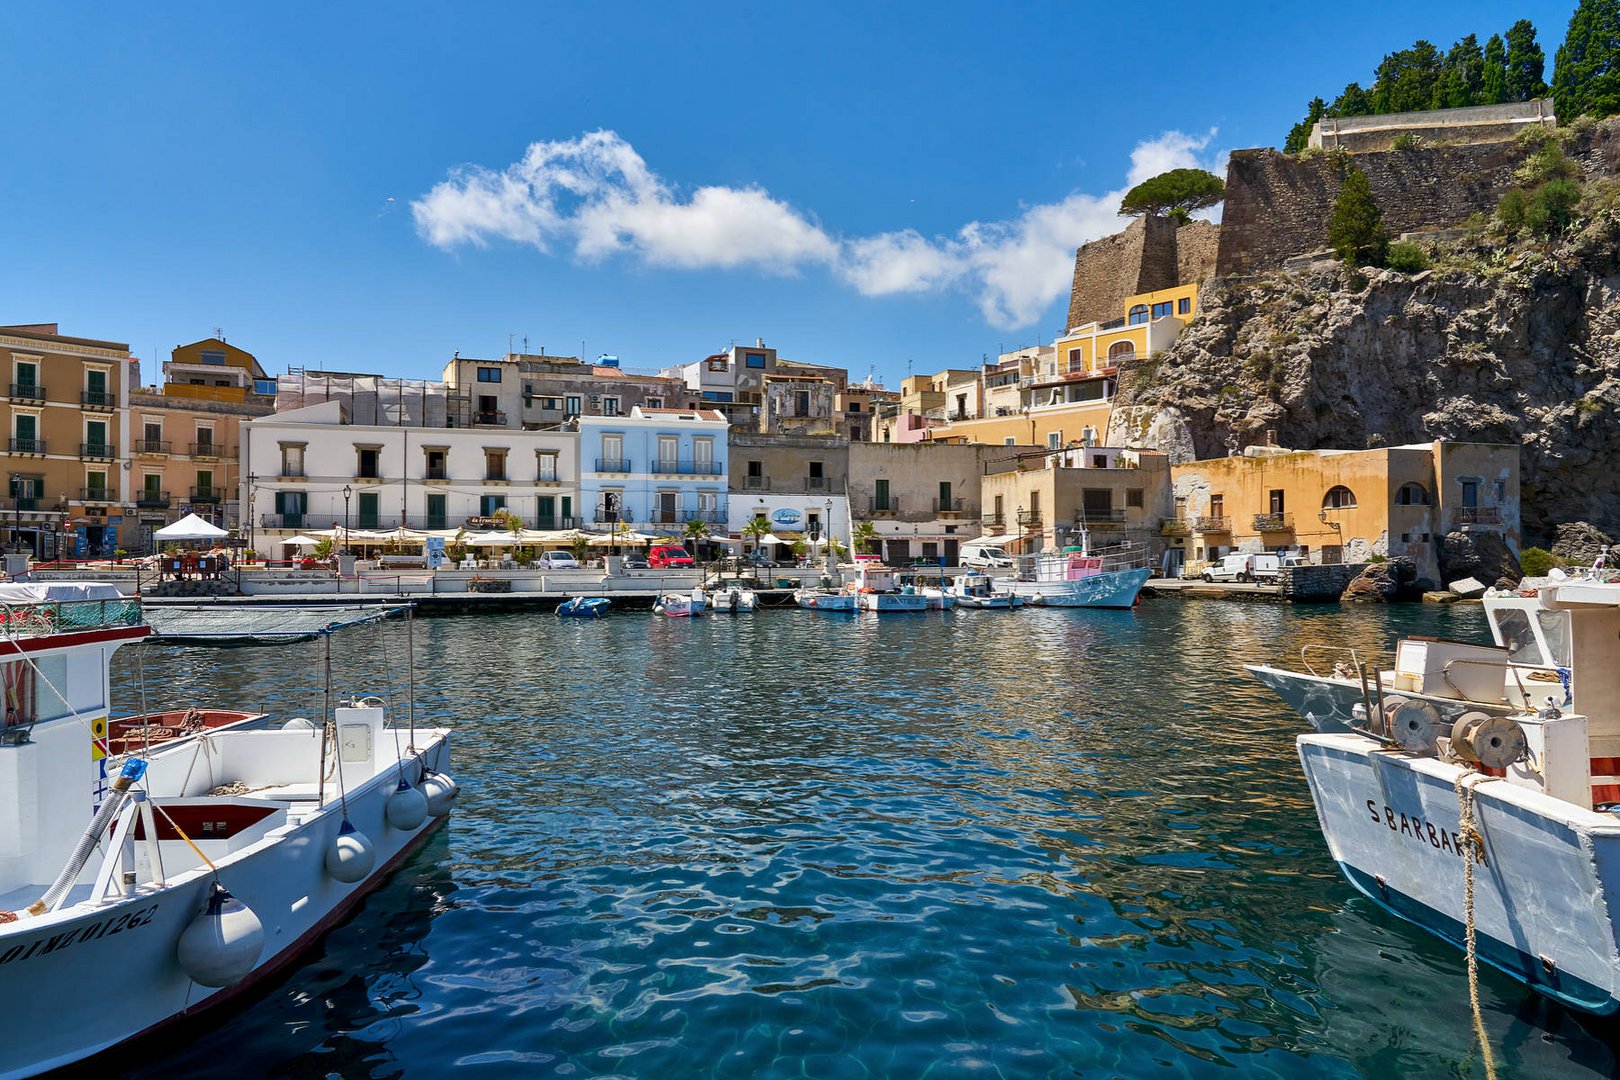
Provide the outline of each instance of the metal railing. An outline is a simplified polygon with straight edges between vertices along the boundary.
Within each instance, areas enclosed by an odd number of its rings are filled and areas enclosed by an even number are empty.
[[[769,476],[760,475],[747,475],[744,479],[744,488],[751,490],[770,490],[770,485]]]
[[[1454,523],[1459,526],[1466,525],[1502,525],[1500,510],[1495,507],[1461,507],[1454,511]]]
[[[965,503],[964,499],[958,498],[943,500],[936,497],[933,502],[933,506],[936,513],[962,513]]]
[[[191,487],[188,501],[195,503],[220,503],[223,499],[223,489],[215,487]]]
[[[1167,536],[1189,536],[1192,530],[1190,522],[1182,518],[1163,518],[1160,522],[1160,534]]]
[[[223,456],[223,450],[219,445],[211,442],[189,444],[189,455],[195,458],[217,458]]]
[[[491,412],[479,412],[474,414],[473,421],[475,425],[498,426],[505,426],[507,422],[507,414],[503,411],[498,411]]]
[[[1231,533],[1231,521],[1228,516],[1202,515],[1192,519],[1192,526],[1195,531],[1203,533]]]
[[[117,404],[117,395],[111,392],[86,390],[81,392],[81,405],[100,408],[115,408]]]
[[[535,528],[541,530],[562,530],[575,529],[580,526],[580,518],[573,516],[554,516],[550,517],[540,517],[536,519]]]
[[[1254,514],[1253,524],[1256,531],[1263,532],[1291,531],[1294,527],[1292,513],[1277,513]]]
[[[1024,528],[1040,526],[1042,522],[1041,512],[1037,510],[1031,510],[1027,511],[1021,510],[1017,513],[1017,522],[1019,526]]]
[[[656,459],[650,471],[654,473],[668,475],[684,475],[717,476],[721,474],[720,466],[714,462],[702,462],[667,459]]]
[[[1086,525],[1100,525],[1123,524],[1127,518],[1127,509],[1122,507],[1111,507],[1104,509],[1100,508],[1096,509],[1086,508],[1075,516],[1075,526]]]
[[[138,508],[168,508],[171,504],[171,497],[168,491],[155,491],[141,490],[136,493],[135,501]]]
[[[79,497],[82,502],[107,503],[116,501],[116,493],[111,489],[104,487],[87,487],[79,489]]]
[[[142,625],[144,621],[139,600],[134,599],[96,600],[55,601],[25,604],[0,604],[0,623],[7,638],[48,636],[59,633]]]
[[[116,447],[109,443],[80,443],[79,448],[79,456],[83,458],[108,459],[117,457]]]
[[[272,513],[261,515],[260,523],[262,528],[300,530],[305,528],[310,516],[306,513]]]
[[[597,458],[595,462],[595,471],[601,473],[629,473],[633,470],[631,460],[625,458]]]
[[[993,527],[1003,527],[1005,523],[1005,518],[1003,514],[997,513],[981,515],[981,526],[988,528]]]
[[[133,448],[136,454],[167,454],[172,452],[172,443],[164,440],[156,440],[143,439],[134,441]]]
[[[626,516],[627,512],[623,507],[610,508],[598,507],[593,514],[592,520],[596,523],[611,523],[617,521],[628,521],[632,519]]]
[[[827,491],[830,487],[830,478],[825,476],[805,476],[803,480],[805,491]]]
[[[10,383],[10,397],[16,400],[35,401],[42,401],[46,400],[45,388],[39,383]]]
[[[47,453],[46,440],[37,439],[10,438],[8,442],[9,452],[15,454],[28,454],[43,455]]]
[[[869,501],[869,512],[873,515],[890,515],[899,513],[901,504],[897,497],[889,497],[884,499],[874,498]]]

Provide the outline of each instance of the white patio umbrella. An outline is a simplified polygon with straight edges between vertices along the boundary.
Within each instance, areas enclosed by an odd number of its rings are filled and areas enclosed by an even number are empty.
[[[301,534],[290,538],[280,541],[281,545],[286,546],[313,546],[321,542],[320,539]]]
[[[154,539],[164,541],[183,541],[216,540],[229,536],[228,530],[217,527],[193,513],[187,515],[176,522],[152,533]]]

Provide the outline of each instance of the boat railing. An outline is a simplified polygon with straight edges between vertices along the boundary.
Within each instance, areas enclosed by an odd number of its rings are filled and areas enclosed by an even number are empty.
[[[1456,658],[1447,662],[1442,669],[1442,676],[1447,684],[1461,700],[1474,704],[1502,705],[1501,701],[1483,702],[1473,698],[1451,678],[1452,667],[1464,665],[1489,668],[1502,671],[1504,687],[1508,676],[1512,678],[1517,687],[1522,702],[1532,703],[1531,691],[1525,687],[1525,678],[1544,683],[1550,687],[1555,685],[1568,697],[1570,687],[1565,674],[1567,670],[1552,666],[1467,658]],[[1527,676],[1521,677],[1521,672],[1528,672]],[[1543,678],[1537,679],[1538,673]]]
[[[1335,660],[1333,676],[1348,677],[1353,673],[1362,670],[1362,662],[1356,650],[1352,647],[1315,644],[1306,644],[1300,649],[1302,664],[1311,675],[1319,678],[1328,677],[1317,671],[1310,658],[1312,651],[1348,656],[1350,664],[1349,669],[1341,670],[1342,660]]]
[[[142,625],[144,621],[139,600],[119,598],[19,603],[0,603],[0,625],[6,638],[14,639],[43,637],[57,634]]]

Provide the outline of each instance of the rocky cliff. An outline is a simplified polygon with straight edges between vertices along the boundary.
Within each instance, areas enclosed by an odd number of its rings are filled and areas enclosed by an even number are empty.
[[[1442,439],[1522,444],[1521,475],[1526,541],[1550,536],[1556,523],[1577,518],[1620,531],[1620,249],[1620,209],[1595,209],[1579,232],[1554,245],[1506,248],[1467,238],[1435,251],[1434,268],[1412,275],[1382,269],[1353,274],[1328,261],[1260,277],[1222,279],[1200,297],[1201,312],[1172,348],[1121,373],[1121,394],[1108,437],[1111,444],[1156,446],[1179,460],[1224,455],[1269,439],[1296,448],[1358,448]]]

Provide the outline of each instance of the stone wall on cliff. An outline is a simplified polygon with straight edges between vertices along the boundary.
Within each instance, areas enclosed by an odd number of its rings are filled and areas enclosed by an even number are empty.
[[[1173,221],[1163,216],[1143,215],[1116,234],[1090,242],[1077,250],[1067,325],[1071,328],[1094,322],[1104,322],[1125,317],[1125,299],[1136,294],[1170,288],[1185,283],[1203,280],[1213,274],[1220,227],[1205,221],[1192,221],[1178,228]]]

